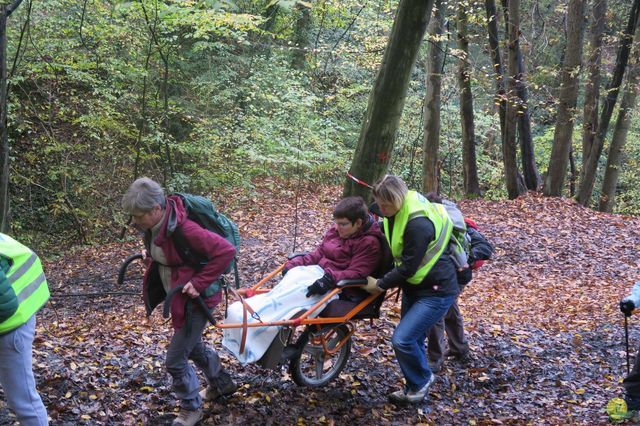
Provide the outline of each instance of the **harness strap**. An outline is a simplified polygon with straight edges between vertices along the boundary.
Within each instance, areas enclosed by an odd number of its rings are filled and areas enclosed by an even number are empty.
[[[255,312],[246,301],[245,299],[240,296],[236,290],[231,287],[228,287],[229,291],[242,303],[243,309],[242,333],[239,351],[240,354],[244,353],[244,352],[248,330],[248,312],[250,313],[252,318],[256,319],[260,322],[262,322],[258,315]]]

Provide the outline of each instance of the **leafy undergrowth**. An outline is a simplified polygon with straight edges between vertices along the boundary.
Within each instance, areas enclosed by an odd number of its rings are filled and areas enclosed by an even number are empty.
[[[423,405],[397,406],[387,402],[387,394],[401,387],[402,377],[389,344],[394,325],[399,319],[399,305],[387,300],[381,320],[359,323],[350,359],[339,378],[323,388],[311,390],[295,386],[284,367],[281,371],[264,370],[256,365],[242,366],[221,349],[221,357],[242,387],[232,398],[206,405],[203,424],[556,424],[600,424],[608,422],[604,409],[607,400],[622,394],[620,382],[625,370],[623,317],[617,309],[618,301],[640,276],[640,219],[593,212],[567,200],[528,195],[514,201],[463,201],[460,209],[479,223],[482,230],[496,247],[496,258],[481,268],[460,299],[474,359],[467,366],[448,360]],[[53,298],[39,315],[34,355],[38,387],[54,424],[170,424],[177,408],[163,364],[164,351],[171,329],[158,310],[146,321],[139,294],[118,294],[138,291],[142,269],[134,265],[120,287],[115,279],[120,262],[140,248],[140,243],[132,242],[74,250],[54,261],[44,258]],[[311,249],[331,221],[331,209],[341,191],[334,187],[314,187],[300,190],[297,222],[295,218],[295,190],[277,182],[261,182],[250,196],[233,198],[226,211],[239,223],[244,240],[240,260],[242,281],[250,285],[277,266],[293,248],[295,234],[296,250]],[[205,338],[220,349],[221,333],[211,326]],[[631,318],[631,341],[634,348],[640,339],[640,326]],[[0,406],[0,425],[13,423],[5,406]]]

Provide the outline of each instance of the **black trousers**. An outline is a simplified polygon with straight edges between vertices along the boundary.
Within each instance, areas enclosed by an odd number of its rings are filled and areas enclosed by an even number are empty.
[[[625,389],[628,398],[635,398],[640,399],[640,348],[638,349],[633,367],[631,371],[628,375],[623,381],[623,385]]]

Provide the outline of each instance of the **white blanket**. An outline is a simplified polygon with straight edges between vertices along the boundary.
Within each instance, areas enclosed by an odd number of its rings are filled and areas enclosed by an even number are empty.
[[[318,302],[323,296],[314,295],[306,298],[307,287],[324,275],[323,269],[315,264],[311,266],[301,266],[292,268],[270,292],[254,296],[245,300],[263,322],[291,319],[298,312],[307,310]],[[263,356],[281,327],[275,326],[268,327],[252,327],[248,328],[244,351],[241,355],[239,351],[243,328],[224,329],[222,345],[232,353],[243,364],[256,362]],[[242,323],[243,317],[243,308],[242,303],[238,301],[229,306],[227,317],[223,323]],[[257,319],[252,318],[248,311],[248,323],[258,323]],[[317,316],[324,307],[324,305],[313,313],[309,318]]]

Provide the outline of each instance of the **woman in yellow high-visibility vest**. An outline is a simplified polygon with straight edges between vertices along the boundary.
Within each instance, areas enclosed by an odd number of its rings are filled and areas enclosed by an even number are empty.
[[[417,403],[423,400],[434,380],[434,376],[429,367],[425,351],[425,340],[427,331],[444,316],[459,292],[456,276],[456,267],[450,256],[445,253],[452,231],[452,222],[444,210],[435,208],[425,197],[415,191],[409,191],[404,181],[397,176],[387,175],[373,186],[373,196],[384,218],[384,232],[394,259],[394,268],[376,282],[376,286],[383,290],[399,286],[402,290],[401,319],[392,337],[392,345],[406,382],[404,388],[389,395],[390,401],[398,403]]]
[[[49,298],[49,292],[45,276],[39,258],[32,250],[4,234],[0,233],[0,382],[8,404],[15,413],[20,424],[26,426],[40,426],[48,424],[48,416],[44,405],[37,391],[32,368],[32,346],[34,338],[36,321],[35,315]]]

